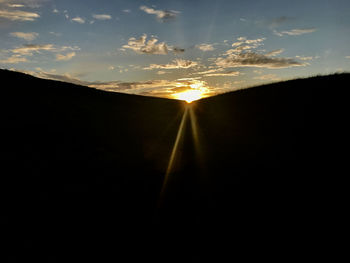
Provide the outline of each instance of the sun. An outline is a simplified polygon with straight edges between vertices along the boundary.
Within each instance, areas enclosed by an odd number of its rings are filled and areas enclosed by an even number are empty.
[[[173,96],[175,99],[187,101],[185,102],[190,103],[196,100],[203,98],[203,91],[199,90],[198,90],[193,89],[182,92],[173,94]]]

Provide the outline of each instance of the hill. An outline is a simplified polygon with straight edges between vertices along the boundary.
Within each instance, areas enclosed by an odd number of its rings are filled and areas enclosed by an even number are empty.
[[[195,250],[191,242],[205,236],[234,229],[233,243],[238,251],[249,236],[256,238],[271,236],[279,240],[306,234],[315,238],[325,234],[318,232],[330,215],[339,216],[345,197],[344,177],[347,171],[348,105],[348,86],[350,74],[342,74],[287,81],[215,96],[187,105],[180,101],[106,92],[62,82],[38,79],[24,74],[1,70],[0,75],[3,82],[1,90],[1,197],[4,201],[2,223],[10,232],[6,237],[8,254],[16,259],[41,256],[43,261],[78,261],[100,261],[109,257],[116,251],[115,258],[128,257],[137,260],[151,258],[156,261],[171,256],[167,261],[178,261],[189,251]],[[182,237],[181,248],[176,246],[175,237],[185,233],[194,239]],[[207,258],[208,250],[195,253],[200,259]],[[170,156],[174,156],[172,166],[168,167]],[[179,140],[175,152],[173,147],[178,135]],[[182,122],[182,133],[177,134]]]

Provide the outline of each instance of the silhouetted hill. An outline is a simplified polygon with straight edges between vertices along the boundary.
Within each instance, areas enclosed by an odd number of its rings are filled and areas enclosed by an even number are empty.
[[[268,253],[265,246],[268,239],[277,240],[272,246],[283,254],[292,253],[296,259],[303,250],[292,252],[291,245],[295,239],[301,247],[308,247],[310,253],[317,253],[307,244],[308,240],[321,241],[331,230],[324,225],[341,216],[346,190],[348,131],[348,90],[350,74],[343,74],[288,81],[220,95],[195,102],[188,106],[178,101],[106,92],[56,81],[38,79],[24,74],[1,70],[1,174],[2,224],[9,232],[5,237],[7,245],[5,249],[15,262],[30,258],[45,261],[101,261],[111,257],[116,260],[125,257],[131,260],[175,261],[184,260],[197,262],[217,260],[227,254],[247,254],[253,246],[250,242],[252,238],[260,245],[254,246],[255,253]],[[173,166],[168,177],[164,194],[160,193],[180,124],[187,111]],[[220,244],[220,233],[231,240]]]

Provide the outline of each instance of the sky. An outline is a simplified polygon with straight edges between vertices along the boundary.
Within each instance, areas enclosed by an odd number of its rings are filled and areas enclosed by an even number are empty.
[[[25,72],[39,77],[65,81],[110,91],[171,98],[180,98],[179,94],[189,91],[197,92],[204,97],[266,83],[302,77],[350,71],[350,1],[345,0],[199,0],[44,0],[0,0],[0,68]]]

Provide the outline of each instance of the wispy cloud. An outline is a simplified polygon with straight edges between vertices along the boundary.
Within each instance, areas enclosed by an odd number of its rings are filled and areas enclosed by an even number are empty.
[[[202,80],[198,80],[197,78],[183,78],[185,79],[169,80],[155,80],[135,82],[121,82],[117,81],[105,82],[85,82],[85,85],[98,89],[115,92],[122,92],[131,94],[135,94],[153,96],[173,98],[172,97],[173,94],[191,89],[195,89],[203,91],[203,94],[209,94],[211,91],[206,82]]]
[[[262,22],[266,25],[271,29],[273,29],[289,22],[294,20],[296,18],[285,16],[281,16]]]
[[[244,44],[247,45],[251,45],[252,48],[255,48],[259,46],[265,39],[266,38],[249,39],[248,39],[245,37],[238,37],[236,43],[235,41],[232,45],[232,47],[236,47],[240,46]]]
[[[255,50],[262,45],[265,38],[249,39],[245,37],[239,37],[236,42],[232,44],[233,49],[230,49],[225,52],[224,56],[215,59],[215,63],[217,67],[222,68],[252,67],[265,68],[275,69],[280,68],[286,68],[300,66],[306,66],[307,64],[299,62],[290,58],[279,58],[273,57],[285,51],[283,49],[279,49],[263,54],[257,53]]]
[[[305,66],[305,63],[301,63],[290,58],[276,58],[262,54],[254,53],[256,52],[250,52],[246,53],[232,54],[226,57],[222,58],[217,58],[215,62],[217,66],[225,68],[236,67],[255,67],[275,69],[282,68],[286,68],[300,66]]]
[[[237,54],[241,53],[245,51],[256,49],[260,46],[263,45],[263,40],[264,42],[265,38],[249,39],[248,39],[245,37],[240,37],[236,39],[239,41],[234,42],[232,45],[233,49],[230,49],[225,52],[225,55],[230,55]]]
[[[26,32],[14,32],[10,33],[11,36],[23,39],[27,41],[32,41],[38,37],[39,35],[38,33],[32,32],[24,33]]]
[[[278,50],[274,50],[269,52],[264,55],[268,56],[275,56],[280,54],[284,52],[284,49],[276,49]]]
[[[173,80],[154,80],[135,82],[125,82],[117,81],[101,82],[97,82],[81,81],[78,77],[67,74],[55,74],[41,71],[33,72],[26,71],[25,73],[33,75],[40,78],[62,81],[80,85],[88,86],[94,88],[107,91],[116,92],[120,92],[132,94],[173,98],[173,94],[191,89],[200,90],[204,96],[213,95],[215,91],[209,87],[207,82],[196,78],[185,78]]]
[[[76,22],[80,24],[84,24],[85,23],[85,19],[84,19],[80,17],[74,17],[76,18],[72,18],[71,21]]]
[[[23,57],[19,55],[13,55],[5,59],[0,59],[0,63],[7,64],[14,64],[28,62],[27,58],[25,57]]]
[[[174,53],[178,53],[176,54],[180,53],[184,53],[185,51],[185,49],[183,48],[178,47],[174,47],[171,49]]]
[[[69,17],[68,10],[64,10],[63,13],[66,19],[68,20],[70,16]]]
[[[35,44],[28,44],[21,47],[15,48],[10,51],[13,53],[23,55],[33,55],[33,53],[38,53],[41,51],[54,51],[55,49],[54,45],[52,44],[45,44],[41,45]]]
[[[287,35],[292,36],[296,36],[311,33],[315,32],[318,29],[314,28],[310,28],[306,29],[294,29],[287,31],[281,31],[273,30],[274,34],[281,37]]]
[[[211,44],[207,44],[203,43],[203,44],[196,45],[196,48],[200,49],[200,50],[205,52],[209,51],[213,51],[214,49],[213,45]]]
[[[76,57],[76,53],[75,52],[71,52],[64,55],[62,54],[56,54],[56,61],[67,61],[71,60],[75,55]]]
[[[12,53],[24,55],[33,55],[33,53],[38,53],[41,51],[61,52],[68,51],[68,50],[75,51],[79,50],[81,49],[77,46],[56,46],[52,44],[27,44],[20,47],[18,47],[10,50]]]
[[[51,31],[49,33],[52,35],[56,36],[57,37],[63,36],[62,35],[62,33],[59,33]]]
[[[180,12],[179,11],[169,10],[158,10],[145,6],[140,6],[140,9],[148,14],[154,15],[157,17],[159,21],[164,22],[174,19],[175,19]]]
[[[267,75],[263,75],[255,77],[254,78],[254,79],[261,80],[275,81],[279,81],[281,79],[279,78],[274,74],[265,74]]]
[[[108,20],[112,19],[112,16],[108,14],[93,14],[92,17],[98,20]]]
[[[147,70],[160,69],[187,69],[193,67],[198,66],[198,63],[194,61],[187,60],[181,59],[175,59],[171,62],[173,63],[165,64],[151,64],[149,67],[143,68]]]
[[[23,8],[36,8],[41,6],[40,4],[45,1],[47,0],[15,0],[17,1],[9,0],[0,0],[0,23],[4,20],[12,21],[29,22],[37,20],[40,16],[38,13],[30,11],[25,10],[25,11],[20,9]]]
[[[238,71],[226,71],[226,72],[210,73],[203,75],[206,77],[235,77],[241,75],[242,75],[242,73]]]
[[[215,68],[200,72],[192,73],[195,75],[201,75],[204,77],[235,77],[241,75],[242,75],[242,73],[238,71],[225,71],[225,69],[221,67],[219,68]]]
[[[224,71],[224,68],[214,68],[204,71],[196,72],[192,74],[199,75],[205,75],[215,73]]]
[[[6,3],[7,7],[14,8],[19,8],[26,7],[22,4],[12,4],[8,3],[7,5]],[[1,0],[0,2],[1,4]]]
[[[28,44],[18,47],[5,51],[5,53],[11,55],[7,58],[1,60],[1,63],[14,64],[24,62],[31,62],[27,59],[37,54],[60,53],[56,55],[56,61],[62,61],[69,60],[77,54],[74,51],[80,50],[80,48],[76,46],[58,46],[51,44],[44,44],[40,45],[36,44]],[[61,52],[66,52],[69,51],[73,51],[68,53],[62,56]]]
[[[318,56],[300,56],[298,55],[294,57],[296,57],[296,58],[301,60],[304,61],[308,61],[312,60],[317,59],[320,57]]]
[[[123,45],[124,50],[125,49],[130,49],[136,52],[136,53],[145,54],[157,54],[164,55],[168,54],[169,49],[166,43],[165,42],[157,43],[158,39],[154,37],[151,37],[146,43],[147,35],[145,34],[138,39],[134,38],[135,37],[130,38],[127,45]]]
[[[159,75],[163,75],[169,73],[169,72],[161,70],[159,71],[157,71],[158,76]]]
[[[69,74],[56,74],[39,70],[40,71],[21,71],[23,72],[34,76],[40,78],[53,80],[65,82],[74,84],[78,85],[82,85],[87,86],[88,82],[83,81]]]
[[[9,0],[0,0],[0,4],[12,8],[21,8],[25,7],[32,8],[37,8],[41,7],[41,4],[45,2],[47,2],[47,0],[15,0],[17,1]]]
[[[23,11],[19,10],[0,10],[0,18],[7,19],[13,21],[34,21],[40,17],[40,15],[36,13],[32,12]]]

